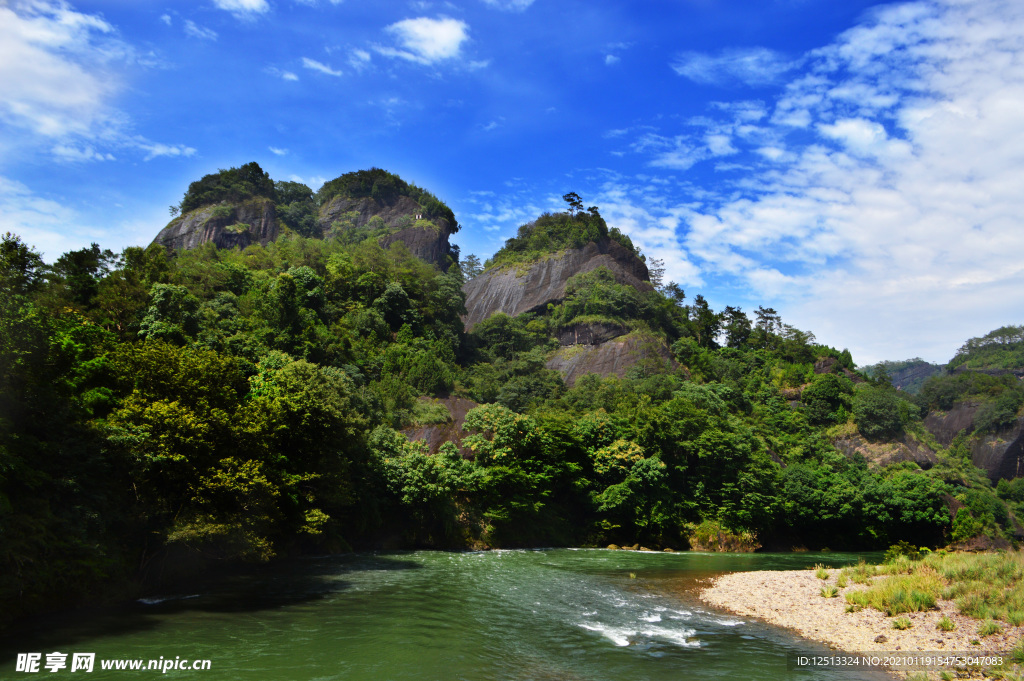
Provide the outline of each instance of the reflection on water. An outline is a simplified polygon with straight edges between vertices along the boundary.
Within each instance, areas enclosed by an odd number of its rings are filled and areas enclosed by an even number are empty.
[[[824,652],[824,648],[767,625],[713,610],[699,603],[694,593],[724,571],[804,568],[818,561],[837,566],[857,561],[855,555],[757,554],[644,553],[621,551],[559,549],[454,553],[426,552],[351,555],[300,560],[214,582],[180,593],[160,594],[123,607],[69,621],[65,618],[0,645],[0,677],[13,676],[16,652],[96,652],[98,669],[88,678],[118,678],[126,673],[99,669],[99,659],[210,658],[213,667],[202,675],[204,679],[259,680],[463,679],[468,680],[539,679],[615,680],[889,678],[878,674],[831,676],[787,669],[788,653]],[[170,671],[177,676],[199,673]]]

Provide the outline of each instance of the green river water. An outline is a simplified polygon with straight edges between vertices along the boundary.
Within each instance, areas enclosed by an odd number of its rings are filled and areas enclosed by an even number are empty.
[[[693,594],[700,582],[720,572],[802,568],[821,562],[836,567],[854,562],[861,556],[849,554],[758,554],[656,553],[598,550],[551,549],[474,552],[400,552],[309,558],[208,582],[192,589],[98,612],[53,617],[14,638],[0,641],[0,678],[97,679],[161,678],[238,681],[486,680],[533,679],[640,681],[699,679],[887,679],[882,673],[793,669],[788,660],[794,654],[825,654],[828,649],[757,621],[717,611],[699,603]],[[101,659],[210,659],[209,671],[100,670]],[[17,673],[17,653],[47,652],[68,653],[68,667],[55,672]],[[69,671],[72,652],[96,653],[94,672]]]

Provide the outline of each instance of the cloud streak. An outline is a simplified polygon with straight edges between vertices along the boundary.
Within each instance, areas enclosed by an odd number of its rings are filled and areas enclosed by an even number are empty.
[[[670,66],[678,74],[700,84],[713,85],[731,85],[740,84],[752,86],[764,86],[777,82],[782,76],[793,69],[796,65],[777,52],[764,48],[727,49],[716,55],[694,52],[681,52]]]
[[[303,66],[308,69],[332,76],[337,77],[341,76],[342,72],[334,69],[327,65],[315,60],[303,56],[302,60]],[[282,75],[287,80],[289,79],[287,75]]]

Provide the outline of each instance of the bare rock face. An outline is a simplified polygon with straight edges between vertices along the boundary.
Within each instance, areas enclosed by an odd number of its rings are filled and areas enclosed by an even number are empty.
[[[938,457],[932,449],[905,433],[898,441],[879,443],[868,442],[860,433],[849,436],[840,438],[833,443],[836,449],[848,457],[858,454],[863,456],[873,466],[886,466],[897,463],[910,461],[917,464],[924,469],[928,469],[938,462]]]
[[[450,415],[450,419],[444,423],[421,426],[413,426],[405,429],[401,432],[411,441],[425,441],[431,454],[436,453],[444,442],[452,442],[458,447],[464,458],[472,458],[473,454],[471,450],[462,447],[462,440],[464,436],[462,429],[466,416],[470,410],[480,405],[472,400],[456,397],[446,397],[439,400],[447,409]]]
[[[556,334],[561,346],[582,345],[599,345],[628,333],[628,329],[615,324],[596,323],[594,324],[576,324],[563,329]]]
[[[675,362],[664,341],[635,334],[630,334],[595,345],[572,345],[560,348],[546,363],[547,368],[562,373],[564,382],[571,387],[582,376],[592,373],[604,377],[615,375],[622,378],[630,368],[640,362],[651,362],[666,370],[674,370]]]
[[[592,242],[581,248],[569,250],[534,263],[521,272],[514,267],[497,268],[486,271],[465,284],[467,314],[464,319],[467,330],[497,312],[515,316],[533,310],[542,310],[549,304],[565,298],[566,283],[570,277],[603,266],[610,269],[619,283],[632,286],[641,291],[653,291],[646,265],[630,251],[611,239],[605,239],[600,242]]]
[[[319,222],[324,234],[341,229],[361,228],[368,225],[376,217],[380,217],[380,225],[395,231],[381,238],[379,242],[384,249],[397,242],[404,243],[414,255],[445,270],[448,266],[449,238],[452,232],[452,227],[445,218],[432,218],[433,226],[416,226],[418,216],[422,216],[423,210],[417,202],[408,196],[400,196],[391,203],[382,203],[370,197],[352,198],[337,196],[320,210]]]
[[[245,247],[254,243],[266,244],[278,237],[278,228],[274,203],[267,198],[254,198],[239,204],[224,203],[202,207],[173,220],[159,232],[153,243],[177,250],[195,248],[205,243],[213,243],[220,248]]]
[[[998,432],[974,436],[967,443],[970,448],[972,461],[974,465],[986,471],[993,482],[1003,478],[1011,479],[1024,474],[1024,418],[1020,418],[1012,427]],[[949,412],[932,412],[925,418],[924,425],[943,446],[948,446],[959,432],[964,431],[969,435],[975,428],[975,417],[981,405],[973,402],[963,402],[955,405]]]
[[[814,374],[823,374],[834,373],[839,361],[832,357],[825,357],[816,361],[814,365]],[[848,369],[842,368],[842,373],[854,383],[864,383],[864,379]]]

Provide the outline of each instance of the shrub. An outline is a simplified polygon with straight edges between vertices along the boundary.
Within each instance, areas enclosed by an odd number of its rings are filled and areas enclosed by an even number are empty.
[[[895,391],[888,388],[865,385],[856,392],[854,399],[854,416],[859,430],[864,437],[873,440],[894,436],[902,430],[903,424],[901,417],[900,400]]]
[[[886,552],[883,559],[883,563],[891,563],[901,556],[904,556],[911,560],[916,561],[922,559],[922,553],[918,548],[906,541],[900,541],[895,544],[891,545]]]

